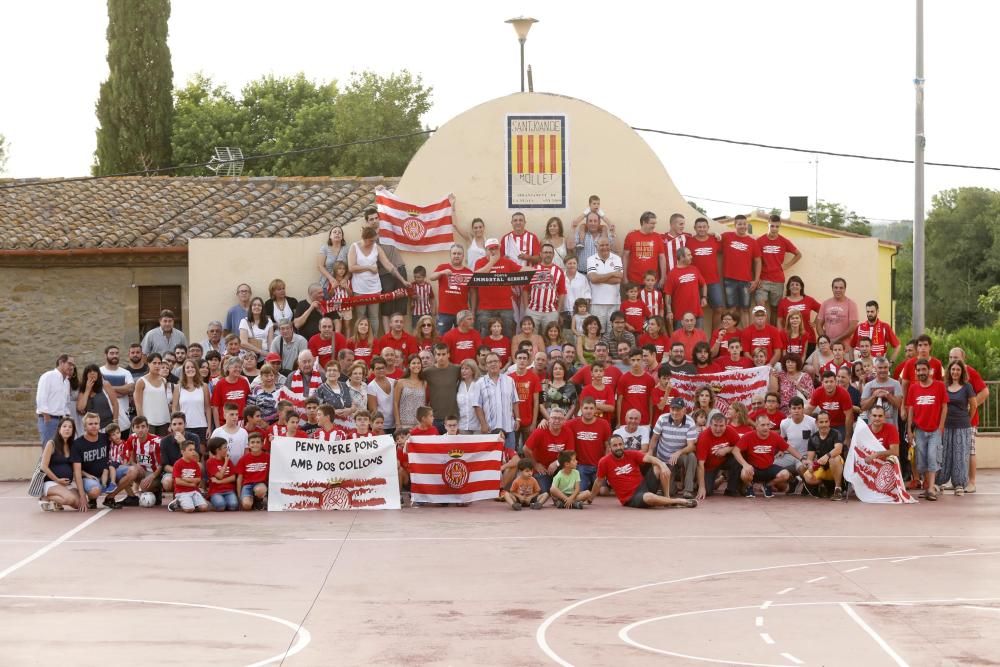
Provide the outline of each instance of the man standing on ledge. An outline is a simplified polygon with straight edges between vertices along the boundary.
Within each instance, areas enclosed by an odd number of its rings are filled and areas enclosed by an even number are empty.
[[[75,371],[75,363],[73,357],[63,354],[58,357],[56,367],[42,374],[39,379],[36,394],[36,408],[38,429],[42,447],[55,436],[60,418],[67,415],[70,396],[69,376]]]

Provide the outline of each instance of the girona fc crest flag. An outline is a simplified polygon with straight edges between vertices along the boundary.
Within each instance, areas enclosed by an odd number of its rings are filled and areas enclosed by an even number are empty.
[[[907,492],[898,461],[895,457],[875,460],[871,463],[866,463],[865,458],[872,454],[886,451],[864,422],[859,420],[855,424],[851,445],[844,468],[844,478],[850,483],[855,494],[861,501],[869,503],[889,503],[904,504],[917,502]]]
[[[448,250],[454,242],[453,227],[453,208],[448,198],[426,205],[416,205],[405,202],[387,190],[380,190],[375,197],[379,219],[379,239],[382,244],[394,246],[403,251],[418,252]]]
[[[493,434],[480,435],[436,436],[413,436],[407,442],[407,453],[409,465],[411,496],[413,501],[435,503],[463,503],[497,498],[500,488],[503,447],[501,436]]]
[[[754,395],[767,392],[770,370],[766,365],[754,368],[693,375],[673,374],[670,381],[671,395],[678,395],[684,398],[689,407],[693,406],[694,396],[698,389],[704,385],[712,387],[716,395],[716,407],[724,413],[732,402],[740,402],[749,406]]]

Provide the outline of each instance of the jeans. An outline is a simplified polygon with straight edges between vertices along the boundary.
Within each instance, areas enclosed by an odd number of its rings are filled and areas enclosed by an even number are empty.
[[[943,448],[942,433],[937,430],[928,432],[914,427],[914,441],[913,445],[916,449],[916,463],[917,473],[921,475],[928,472],[939,472]]]
[[[597,467],[592,465],[582,464],[578,463],[577,468],[580,475],[580,491],[591,490],[595,481],[597,472]]]
[[[44,416],[40,415],[37,417],[38,421],[38,429],[42,447],[49,441],[54,439],[57,432],[58,426],[60,419],[56,418],[51,418],[46,422]]]
[[[448,331],[456,326],[456,315],[442,313],[438,313],[436,322],[437,330],[439,336],[443,336]]]
[[[210,500],[212,506],[214,510],[219,511],[227,510],[228,511],[236,511],[238,504],[236,494],[233,490],[221,493],[216,493],[211,495]]]

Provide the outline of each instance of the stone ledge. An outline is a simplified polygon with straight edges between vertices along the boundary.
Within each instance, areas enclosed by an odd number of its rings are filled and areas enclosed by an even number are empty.
[[[8,481],[27,480],[32,474],[38,462],[41,451],[41,447],[37,441],[0,441],[0,481]]]

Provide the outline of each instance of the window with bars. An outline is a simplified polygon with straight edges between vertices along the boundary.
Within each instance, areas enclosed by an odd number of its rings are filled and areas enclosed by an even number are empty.
[[[138,311],[140,336],[144,336],[150,330],[159,326],[159,320],[160,312],[165,309],[172,310],[175,316],[174,328],[183,331],[181,293],[181,286],[177,285],[169,286],[139,286],[139,304]]]

